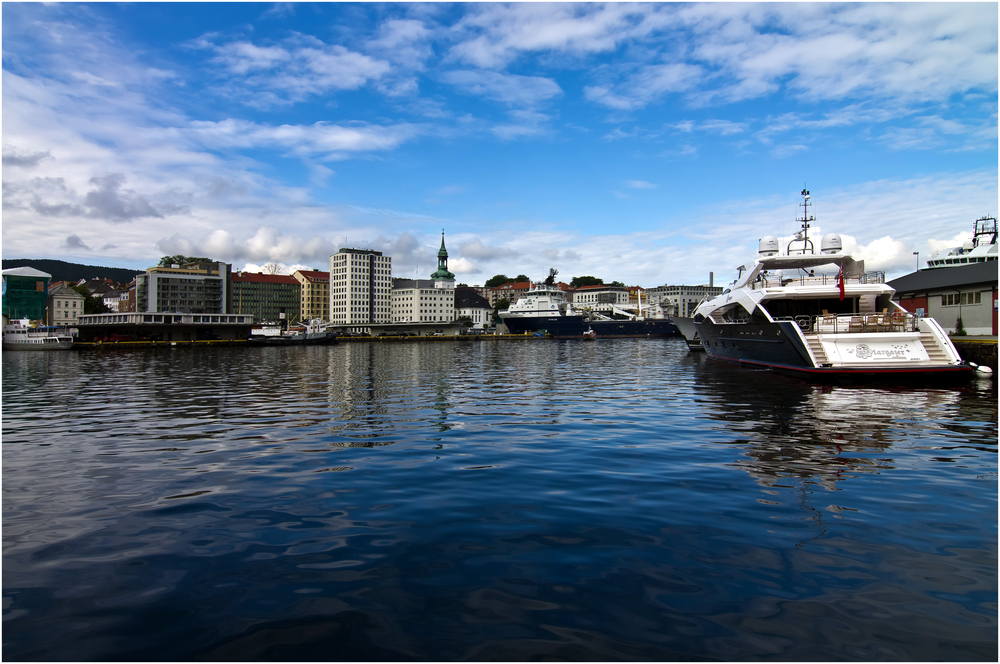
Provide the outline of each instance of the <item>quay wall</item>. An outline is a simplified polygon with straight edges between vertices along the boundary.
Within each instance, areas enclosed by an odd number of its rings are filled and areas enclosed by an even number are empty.
[[[250,346],[245,338],[233,340],[199,340],[177,341],[117,341],[98,342],[74,341],[73,349],[79,350],[94,349],[128,349],[219,346]],[[368,342],[384,342],[388,343],[399,342],[445,342],[462,340],[475,341],[500,341],[538,339],[531,334],[506,334],[502,335],[457,335],[435,336],[385,336],[381,337],[363,336],[338,336],[335,343]]]
[[[968,337],[950,337],[962,359],[976,364],[990,367],[993,371],[997,371],[997,337],[982,338]]]

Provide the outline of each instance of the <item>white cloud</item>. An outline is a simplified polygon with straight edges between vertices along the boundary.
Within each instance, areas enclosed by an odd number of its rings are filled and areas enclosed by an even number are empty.
[[[224,88],[235,97],[255,100],[256,105],[270,106],[286,104],[333,91],[357,89],[388,74],[392,68],[388,62],[349,49],[339,44],[327,44],[314,37],[299,36],[280,45],[260,46],[247,41],[237,41],[220,44],[214,44],[215,35],[207,35],[191,43],[197,47],[210,49],[216,55],[209,61],[221,66],[227,75],[241,77],[228,80]]]
[[[459,70],[447,72],[442,75],[442,79],[466,94],[485,97],[512,106],[534,106],[545,101],[562,96],[562,91],[559,85],[550,78],[507,74],[484,70]]]

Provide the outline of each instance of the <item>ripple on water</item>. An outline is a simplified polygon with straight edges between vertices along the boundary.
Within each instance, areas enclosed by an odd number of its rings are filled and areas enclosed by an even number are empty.
[[[953,390],[825,387],[709,362],[676,339],[498,343],[356,344],[294,349],[188,349],[115,353],[3,354],[4,655],[11,659],[502,659],[647,660],[698,659],[990,659],[996,654],[996,391],[978,385]]]

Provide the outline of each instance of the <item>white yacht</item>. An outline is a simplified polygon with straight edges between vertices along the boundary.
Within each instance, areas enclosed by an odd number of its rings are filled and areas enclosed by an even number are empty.
[[[818,254],[808,233],[813,217],[809,216],[810,194],[804,189],[802,228],[781,252],[777,239],[769,235],[760,241],[758,257],[740,267],[736,280],[718,296],[700,304],[695,311],[694,324],[703,347],[711,358],[817,377],[882,374],[968,374],[975,368],[962,360],[944,329],[933,319],[915,317],[892,300],[895,291],[885,283],[885,273],[866,271],[863,263],[842,252],[840,235],[830,234],[823,236]]]
[[[72,348],[74,340],[71,334],[62,328],[32,327],[28,319],[18,319],[4,326],[2,341],[2,350],[64,350]]]

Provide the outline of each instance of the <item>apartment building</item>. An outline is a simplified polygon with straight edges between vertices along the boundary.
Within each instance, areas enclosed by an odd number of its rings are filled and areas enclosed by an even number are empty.
[[[49,288],[48,293],[46,324],[52,326],[75,326],[78,322],[79,318],[84,312],[84,297],[79,293],[71,288],[64,282],[59,282]]]
[[[300,321],[302,299],[300,282],[294,276],[243,272],[238,272],[231,275],[233,297],[234,313],[253,315],[255,323],[277,323],[283,320],[289,323],[296,323]]]
[[[385,256],[379,251],[349,248],[342,248],[330,258],[330,294],[328,306],[328,318],[333,324],[348,327],[351,331],[366,332],[369,325],[389,323],[392,318],[391,291],[392,287],[391,266],[391,257]]]
[[[328,320],[330,301],[330,273],[321,271],[317,269],[311,270],[296,270],[292,276],[300,285],[300,320],[307,321],[313,319]]]
[[[168,312],[210,314],[223,314],[231,312],[231,264],[221,263],[194,263],[183,265],[159,266],[148,268],[145,273],[136,276],[136,312]]]
[[[665,285],[646,291],[651,304],[659,303],[661,307],[672,315],[682,317],[692,317],[699,303],[705,299],[710,298],[722,293],[723,288],[712,285],[697,285],[693,286],[679,285]]]

